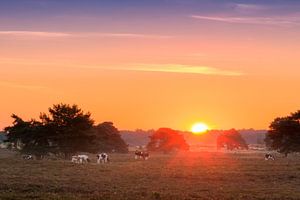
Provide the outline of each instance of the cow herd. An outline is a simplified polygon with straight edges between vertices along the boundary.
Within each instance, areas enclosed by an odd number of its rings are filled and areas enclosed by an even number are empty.
[[[73,163],[82,164],[91,162],[91,160],[88,155],[80,154],[78,155],[73,155],[71,158],[71,162]],[[101,153],[96,155],[97,163],[98,164],[104,163],[108,163],[110,161],[109,156],[107,153]],[[145,151],[136,150],[134,154],[135,155],[135,159],[139,159],[148,160],[149,156],[149,152]],[[32,160],[34,159],[33,155],[24,155],[21,157],[25,160]]]
[[[74,155],[76,156],[72,156],[71,161],[73,163],[82,164],[91,162],[91,160],[90,160],[88,155]],[[96,155],[97,160],[97,164],[104,163],[110,162],[109,161],[109,157],[107,153],[101,153]]]
[[[91,162],[88,155],[76,155],[71,157],[71,162],[79,164],[87,163]],[[109,157],[107,153],[101,153],[96,155],[97,160],[97,164],[106,163],[108,163],[110,161]],[[148,160],[149,156],[149,152],[145,151],[136,150],[135,153],[135,159],[139,159]]]
[[[81,155],[76,155],[72,156],[71,161],[73,163],[82,164],[91,162],[88,155],[84,155],[80,154]],[[109,157],[107,153],[101,153],[96,155],[97,160],[97,164],[106,163],[107,163],[110,161]],[[136,150],[135,153],[135,157],[136,161],[138,159],[148,160],[149,156],[149,152],[145,151]],[[266,153],[264,157],[265,160],[275,160],[275,158],[272,154],[268,153]],[[22,159],[23,158],[25,160],[32,160],[35,158],[31,155],[23,155]]]

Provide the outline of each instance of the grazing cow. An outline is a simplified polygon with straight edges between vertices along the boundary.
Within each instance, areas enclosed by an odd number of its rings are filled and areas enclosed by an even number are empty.
[[[79,163],[86,163],[90,162],[90,160],[88,156],[86,155],[79,155],[77,156],[79,160]]]
[[[272,154],[268,153],[266,154],[265,155],[265,160],[275,160],[275,158]]]
[[[148,160],[149,156],[149,152],[145,151],[144,151],[142,156],[144,160]]]
[[[26,160],[33,160],[33,156],[31,155],[23,155],[23,159]]]
[[[78,156],[72,156],[71,162],[74,163],[80,163],[80,160]]]
[[[135,153],[135,159],[141,158],[142,156],[142,151],[136,150]]]
[[[97,163],[99,164],[103,162],[104,163],[105,163],[109,162],[109,158],[108,154],[104,153],[100,153],[102,154],[98,154],[97,157]]]
[[[140,158],[141,160],[141,158],[145,160],[147,160],[149,157],[149,153],[146,151],[142,151],[136,150],[135,153],[135,159],[136,159]]]

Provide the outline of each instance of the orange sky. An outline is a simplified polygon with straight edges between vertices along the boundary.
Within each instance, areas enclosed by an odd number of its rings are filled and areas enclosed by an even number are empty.
[[[69,19],[55,21],[45,20],[45,23],[52,23],[47,30],[32,18],[33,27],[20,29],[0,27],[0,91],[1,95],[0,114],[0,129],[11,124],[10,114],[14,113],[26,119],[37,118],[40,112],[46,112],[47,108],[53,104],[62,102],[71,104],[76,103],[86,111],[90,111],[96,122],[113,121],[119,129],[145,129],[167,127],[184,130],[188,130],[194,122],[203,121],[214,129],[245,128],[265,129],[275,117],[289,114],[299,109],[300,95],[300,62],[299,58],[300,46],[300,32],[298,24],[264,24],[254,21],[254,17],[240,21],[230,18],[180,16],[155,19],[146,19],[139,21],[129,19],[108,25],[108,21],[100,21],[96,26],[106,25],[101,29],[93,30],[84,23],[82,18],[77,23],[68,24],[68,30],[55,28],[53,24],[64,25]],[[21,25],[13,22],[16,28]],[[141,27],[141,21],[145,26]]]

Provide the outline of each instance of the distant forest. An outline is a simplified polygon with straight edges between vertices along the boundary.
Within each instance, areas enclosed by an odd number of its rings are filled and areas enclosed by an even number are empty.
[[[126,143],[130,146],[143,146],[147,145],[149,141],[149,137],[153,134],[155,130],[146,130],[138,129],[134,131],[126,130],[124,130],[120,131],[121,136]],[[192,133],[188,132],[181,132],[184,136],[187,142],[191,145],[214,145],[216,144],[216,140],[218,136],[222,131],[220,130],[212,130],[205,134],[201,135],[193,135]],[[242,129],[244,130],[238,130],[247,143],[248,144],[264,144],[264,140],[267,132],[267,130]],[[0,131],[0,143],[4,141],[5,136]]]
[[[138,129],[134,131],[127,130],[123,130],[121,132],[120,130],[121,136],[125,142],[131,146],[142,146],[146,145],[149,141],[149,136],[153,134],[155,130],[144,130]],[[184,137],[189,144],[192,145],[205,145],[203,146],[210,145],[216,145],[216,141],[219,134],[223,132],[223,130],[212,130],[202,135],[194,135],[190,132],[179,132],[184,135]],[[248,144],[264,144],[264,140],[267,132],[267,130],[242,129],[243,130],[238,130],[238,131],[242,136]]]

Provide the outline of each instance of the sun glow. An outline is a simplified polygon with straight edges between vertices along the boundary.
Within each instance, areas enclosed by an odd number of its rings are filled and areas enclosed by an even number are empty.
[[[199,122],[200,123],[196,123],[192,126],[191,131],[193,134],[201,134],[209,130],[209,128],[205,123]]]

